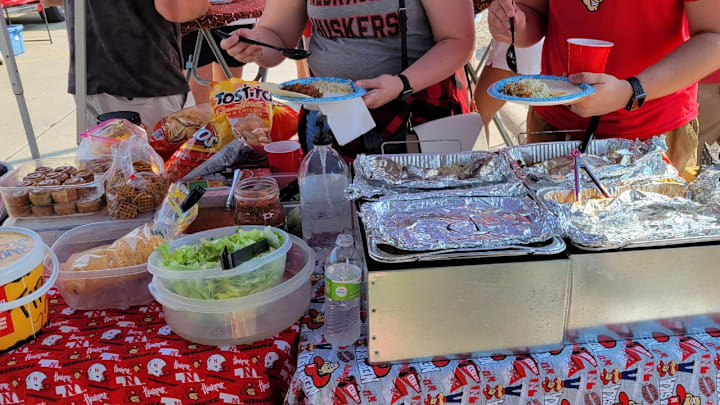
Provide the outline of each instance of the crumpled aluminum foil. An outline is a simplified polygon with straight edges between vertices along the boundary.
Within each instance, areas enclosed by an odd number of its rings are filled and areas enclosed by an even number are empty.
[[[352,184],[345,190],[347,199],[370,198],[382,195],[452,188],[499,184],[510,181],[520,183],[519,179],[515,177],[505,159],[492,152],[477,151],[441,154],[366,155],[359,155],[354,163],[355,178]]]
[[[658,136],[649,139],[647,143],[640,141],[633,141],[625,139],[601,139],[592,142],[583,158],[603,183],[623,183],[651,179],[669,179],[679,182],[684,182],[675,168],[664,160],[662,154],[668,150],[664,136]],[[533,144],[507,148],[505,152],[511,162],[519,164],[525,178],[529,180],[529,186],[536,189],[572,184],[574,180],[574,161],[570,153],[575,148],[579,147],[579,141]],[[582,171],[582,180],[584,184],[591,184],[591,180],[587,174]]]
[[[720,204],[720,165],[712,165],[701,168],[702,170],[699,175],[689,186],[691,192],[694,200],[702,204]]]
[[[538,194],[545,202],[551,211],[558,215],[563,227],[564,234],[577,246],[594,250],[616,249],[630,246],[657,245],[657,241],[686,240],[699,237],[717,236],[720,240],[720,211],[717,206],[701,204],[689,198],[690,194],[687,185],[667,183],[654,183],[642,186],[610,188],[614,198],[594,198],[573,202],[573,189],[543,189]]]
[[[375,202],[369,202],[362,205],[361,214],[368,236],[377,242],[407,251],[431,251],[447,249],[499,249],[545,241],[560,235],[561,229],[557,218],[548,212],[540,209],[536,203],[528,198],[506,197],[444,197],[412,200],[389,199]]]

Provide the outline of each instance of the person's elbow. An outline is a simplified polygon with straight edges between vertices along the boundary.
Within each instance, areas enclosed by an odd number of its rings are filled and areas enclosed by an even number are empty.
[[[168,21],[178,23],[190,21],[198,18],[206,14],[210,6],[209,1],[207,0],[155,0],[155,5],[156,9],[161,16]]]

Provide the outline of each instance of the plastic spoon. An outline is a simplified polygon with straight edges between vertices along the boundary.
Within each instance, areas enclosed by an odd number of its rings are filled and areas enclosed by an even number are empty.
[[[257,41],[244,37],[238,36],[238,42],[243,42],[249,44],[261,46],[270,48],[275,50],[279,52],[284,56],[290,59],[299,60],[305,59],[309,57],[311,53],[309,50],[298,49],[292,48],[283,48],[279,47],[269,44]],[[233,35],[220,31],[215,30],[215,33],[219,36],[223,38],[229,38]]]

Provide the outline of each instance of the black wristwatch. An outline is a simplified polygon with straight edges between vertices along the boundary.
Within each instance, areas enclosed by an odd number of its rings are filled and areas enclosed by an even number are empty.
[[[401,92],[398,96],[397,99],[403,101],[407,100],[413,93],[413,89],[412,88],[409,81],[405,75],[401,74],[397,74],[396,76],[400,78],[403,84],[403,88]]]
[[[633,111],[641,108],[644,103],[646,98],[646,94],[639,80],[634,77],[625,79],[631,84],[633,91],[633,95],[630,99],[626,107],[626,110]]]

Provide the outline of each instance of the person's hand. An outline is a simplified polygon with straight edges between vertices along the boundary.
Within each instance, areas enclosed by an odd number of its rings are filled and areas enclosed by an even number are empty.
[[[514,17],[514,23],[516,35],[524,30],[526,25],[526,14],[515,4],[513,0],[494,0],[488,9],[488,23],[491,34],[495,39],[502,42],[511,43],[512,40],[509,21],[510,17]]]
[[[255,40],[259,40],[251,29],[246,29],[242,28],[233,32],[231,37],[223,39],[220,43],[221,48],[225,49],[232,56],[239,61],[246,63],[258,62],[262,54],[262,47],[254,45],[238,42],[238,37],[240,36]]]
[[[399,77],[387,74],[385,74],[372,79],[360,80],[355,83],[358,87],[366,89],[369,92],[362,98],[369,109],[374,109],[380,107],[397,98],[403,90],[403,82]]]
[[[606,74],[584,73],[573,74],[568,77],[571,82],[575,84],[585,83],[592,85],[596,92],[568,106],[574,113],[582,117],[600,116],[626,107],[633,94],[632,86],[625,80],[621,80],[611,75]]]

